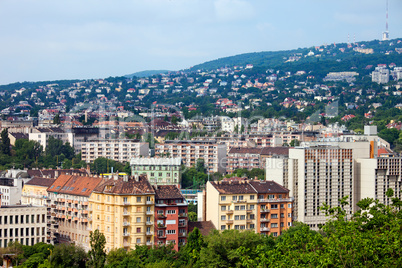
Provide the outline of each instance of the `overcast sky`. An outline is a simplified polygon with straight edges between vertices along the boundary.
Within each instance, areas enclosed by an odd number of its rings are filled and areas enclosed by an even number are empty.
[[[349,34],[350,41],[364,41],[380,39],[385,27],[386,0],[254,0],[145,0],[141,1],[129,0],[0,0],[0,84],[28,81],[44,81],[62,79],[76,79],[105,78],[111,76],[121,76],[139,71],[156,69],[179,70],[207,61],[227,56],[250,52],[286,50],[332,43],[347,43]],[[402,0],[389,0],[389,32],[392,39],[402,37]]]

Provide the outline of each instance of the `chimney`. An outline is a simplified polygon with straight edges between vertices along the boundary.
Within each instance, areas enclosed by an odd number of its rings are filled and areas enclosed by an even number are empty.
[[[59,175],[59,174],[58,170],[55,170],[55,178],[57,179]]]

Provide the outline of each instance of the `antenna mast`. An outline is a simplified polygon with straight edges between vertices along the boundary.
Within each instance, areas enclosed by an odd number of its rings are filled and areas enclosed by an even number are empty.
[[[388,0],[386,0],[386,28],[385,32],[383,32],[382,40],[385,41],[389,40],[388,22]]]

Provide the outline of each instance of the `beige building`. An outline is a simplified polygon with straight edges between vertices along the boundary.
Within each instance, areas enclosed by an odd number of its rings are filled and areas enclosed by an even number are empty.
[[[198,214],[204,216],[198,219],[210,221],[220,230],[238,229],[239,230],[253,230],[257,233],[276,236],[280,235],[283,231],[292,226],[293,218],[293,199],[289,197],[289,190],[272,181],[246,180],[240,180],[236,181],[224,181],[214,182],[208,181],[205,195],[199,195]]]
[[[51,223],[51,230],[52,240],[56,240],[68,242],[73,241],[78,245],[82,246],[84,249],[89,250],[89,240],[90,222],[88,200],[93,190],[96,186],[102,182],[102,177],[96,177],[80,176],[75,173],[71,175],[61,174],[47,190],[48,194],[47,204],[50,208],[49,213],[49,219]]]
[[[12,241],[17,241],[23,245],[33,245],[40,242],[48,243],[47,227],[46,207],[40,207],[28,205],[13,205],[9,206],[0,206],[0,247],[7,247],[8,243]],[[0,198],[1,200],[1,193]]]
[[[104,157],[116,161],[124,163],[130,161],[131,157],[132,158],[143,156],[149,156],[149,144],[145,142],[140,142],[136,140],[122,139],[108,139],[104,140],[94,140],[86,142],[81,142],[81,149],[82,159],[88,163],[92,163],[96,159],[100,157]]]
[[[58,139],[63,141],[63,144],[67,142],[69,142],[72,147],[74,146],[74,133],[69,132],[65,132],[62,128],[52,127],[43,128],[41,127],[36,127],[38,128],[33,128],[29,134],[28,132],[29,140],[33,140],[38,142],[42,146],[44,151],[46,148],[48,139],[52,136],[53,138]]]
[[[192,141],[167,141],[163,144],[155,144],[155,156],[161,157],[166,156],[176,158],[181,158],[184,165],[188,167],[195,166],[197,159],[204,158],[205,167],[209,173],[213,173],[217,172],[224,173],[226,168],[226,145],[222,144],[218,144],[213,141]]]
[[[54,183],[55,179],[45,178],[40,177],[36,177],[25,183],[23,188],[22,191],[21,200],[21,204],[29,205],[30,204],[37,206],[47,206],[48,193],[47,190],[50,186]]]
[[[89,200],[90,218],[92,221],[92,230],[97,229],[105,235],[106,241],[105,247],[107,251],[117,248],[134,249],[136,245],[145,245],[152,246],[154,239],[154,216],[155,192],[145,176],[137,176],[133,178],[115,176],[105,181],[95,188]]]

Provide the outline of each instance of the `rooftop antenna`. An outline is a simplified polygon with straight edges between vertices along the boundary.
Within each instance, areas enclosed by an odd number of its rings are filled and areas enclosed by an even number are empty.
[[[388,23],[388,0],[386,0],[386,28],[385,32],[383,32],[382,40],[384,41],[388,41],[389,39]]]

